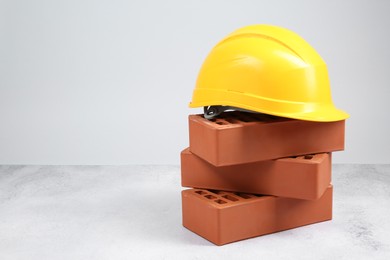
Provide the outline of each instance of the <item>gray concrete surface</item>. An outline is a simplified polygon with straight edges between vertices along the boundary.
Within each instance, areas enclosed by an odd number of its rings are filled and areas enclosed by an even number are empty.
[[[0,166],[0,260],[27,259],[32,260],[59,259],[204,259],[390,259],[390,165],[333,165],[334,200],[334,220],[242,241],[218,247],[182,227],[181,223],[180,174],[180,166]]]

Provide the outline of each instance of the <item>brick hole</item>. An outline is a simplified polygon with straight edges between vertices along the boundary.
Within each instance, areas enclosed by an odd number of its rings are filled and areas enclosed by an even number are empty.
[[[218,119],[214,122],[219,125],[225,125],[229,123],[224,120]]]
[[[254,196],[259,197],[263,197],[265,195],[258,194],[254,194]]]
[[[248,194],[240,193],[233,193],[236,195],[244,199],[248,199],[252,197]]]
[[[238,201],[238,199],[230,195],[223,195],[222,197],[234,202],[234,201]]]
[[[216,197],[212,195],[205,195],[204,197],[208,199],[215,199]]]
[[[203,195],[208,193],[204,191],[202,191],[198,190],[200,191],[196,191],[194,192],[200,195]]]
[[[217,203],[220,204],[226,204],[227,202],[223,200],[219,199],[214,201]]]
[[[207,190],[210,192],[215,194],[219,194],[223,193],[223,191],[213,190]]]
[[[315,156],[313,155],[306,155],[305,154],[304,159],[309,160],[313,158]]]
[[[234,118],[225,118],[225,119],[228,123],[233,124],[238,123],[238,120]]]

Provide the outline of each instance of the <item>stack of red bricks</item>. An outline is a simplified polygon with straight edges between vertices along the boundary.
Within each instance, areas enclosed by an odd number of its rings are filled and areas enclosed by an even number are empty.
[[[332,219],[332,199],[333,187],[331,183],[331,152],[344,149],[344,139],[345,121],[327,122],[312,122],[278,117],[262,114],[239,112],[229,112],[209,121],[201,115],[189,115],[190,147],[181,152],[181,167],[182,187],[192,187],[182,191],[183,226],[210,241],[219,245],[328,220]]]

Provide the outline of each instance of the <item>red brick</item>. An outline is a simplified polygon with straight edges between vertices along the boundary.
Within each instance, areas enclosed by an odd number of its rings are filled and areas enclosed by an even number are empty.
[[[276,117],[260,114],[255,114],[239,112],[224,113],[224,118],[219,118],[212,121],[206,119],[201,115],[189,115],[190,151],[207,161],[216,166],[222,166],[240,164],[300,155],[320,153],[336,151],[344,149],[344,139],[345,121],[329,122],[314,122]]]
[[[332,186],[330,185],[324,194],[320,199],[312,201],[308,200],[302,200],[269,196],[258,196],[239,193],[221,192],[197,189],[191,189],[182,191],[183,226],[217,245],[221,245],[249,238],[293,228],[318,222],[329,220],[332,218]]]
[[[326,153],[318,154],[271,160],[263,161],[252,163],[218,167],[211,164],[190,152],[188,148],[181,152],[181,179],[183,187],[188,187],[242,192],[267,195],[271,195],[283,197],[313,200],[320,198],[331,182],[331,153]]]

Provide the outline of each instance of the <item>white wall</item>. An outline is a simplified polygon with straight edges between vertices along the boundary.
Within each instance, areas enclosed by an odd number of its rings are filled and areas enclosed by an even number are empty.
[[[0,164],[179,164],[179,152],[188,145],[187,114],[201,112],[187,108],[199,69],[209,50],[225,35],[242,26],[259,23],[273,24],[289,28],[304,37],[321,55],[328,64],[334,100],[337,106],[349,112],[352,117],[347,121],[346,151],[333,154],[335,163],[390,163],[389,113],[390,83],[390,1],[225,1],[191,1],[169,0],[160,1],[76,0],[59,1],[47,0],[2,0],[0,4]]]

